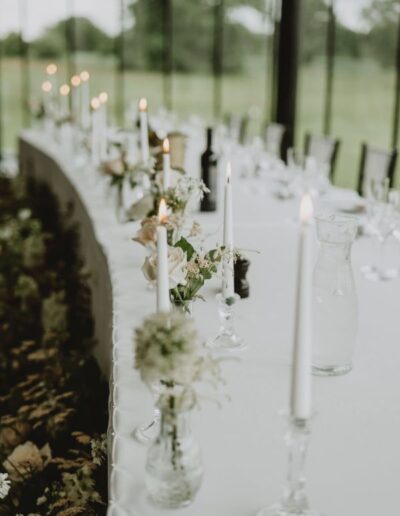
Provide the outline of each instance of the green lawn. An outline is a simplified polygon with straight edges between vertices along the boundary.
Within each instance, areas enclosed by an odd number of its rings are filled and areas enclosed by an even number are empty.
[[[394,70],[384,70],[371,62],[339,60],[335,72],[333,107],[332,134],[342,140],[336,178],[338,184],[353,187],[356,183],[361,141],[365,140],[376,145],[386,147],[390,145],[394,102]],[[257,134],[264,115],[266,88],[265,67],[252,66],[248,73],[238,76],[228,76],[223,79],[223,112],[243,113],[250,108],[254,117],[251,130],[252,134]],[[297,143],[302,143],[305,131],[322,132],[325,81],[323,61],[301,67],[299,85]],[[213,81],[211,76],[175,74],[173,78],[173,107],[183,116],[192,113],[196,113],[211,121]],[[3,136],[5,148],[14,148],[16,135],[22,124],[21,81],[21,65],[19,60],[3,60]],[[78,69],[87,68],[91,73],[91,83],[92,95],[104,89],[109,92],[111,107],[114,108],[118,87],[115,66],[111,60],[78,56]],[[124,80],[126,99],[133,100],[143,95],[148,96],[150,108],[154,110],[162,104],[162,78],[158,73],[127,72]],[[44,78],[45,62],[30,62],[31,98],[38,98],[40,94],[40,85]],[[61,68],[60,75],[65,77],[65,68]],[[397,182],[400,186],[400,177]]]

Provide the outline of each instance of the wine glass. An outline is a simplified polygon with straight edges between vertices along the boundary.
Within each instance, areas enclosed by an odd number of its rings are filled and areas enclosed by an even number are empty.
[[[374,202],[371,208],[370,228],[376,243],[376,254],[375,263],[364,268],[363,271],[366,278],[375,281],[385,281],[393,279],[397,276],[397,272],[392,269],[386,269],[384,265],[384,255],[385,245],[389,237],[395,229],[397,224],[394,209],[392,204],[388,202]]]
[[[302,152],[294,148],[289,148],[287,152],[287,167],[282,173],[280,179],[281,187],[276,193],[276,197],[282,200],[293,198],[298,190],[300,189],[303,181],[306,164],[306,158]]]

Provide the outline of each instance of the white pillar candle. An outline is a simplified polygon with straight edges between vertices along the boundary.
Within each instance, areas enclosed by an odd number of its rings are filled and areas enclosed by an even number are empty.
[[[142,160],[143,162],[147,162],[149,159],[149,143],[148,126],[147,105],[147,101],[145,98],[141,98],[139,102],[140,129],[141,154]]]
[[[168,256],[167,230],[164,224],[167,216],[167,211],[164,199],[161,199],[159,209],[159,224],[157,228],[157,312],[168,312],[170,308],[169,291],[169,279]]]
[[[87,130],[90,126],[90,94],[89,81],[90,77],[89,73],[85,70],[80,73],[81,84],[80,89],[80,122],[83,129]]]
[[[71,79],[72,91],[71,93],[72,97],[72,113],[73,121],[78,125],[80,121],[80,92],[79,87],[80,89],[81,80],[78,75],[74,75]]]
[[[163,142],[162,151],[163,149],[163,190],[166,191],[170,186],[170,146],[168,138],[165,138]]]
[[[313,215],[313,203],[309,194],[305,194],[302,199],[300,209],[300,216],[301,224],[299,240],[296,303],[295,324],[292,372],[291,399],[291,416],[300,419],[308,419],[312,414],[311,385],[312,378],[311,367],[312,329],[312,253],[311,229],[309,223]]]
[[[224,196],[224,210],[223,233],[223,243],[225,250],[229,253],[223,262],[223,269],[222,292],[223,298],[226,299],[234,295],[234,272],[233,249],[233,214],[232,193],[231,170],[231,165],[228,161],[226,172],[226,178]]]

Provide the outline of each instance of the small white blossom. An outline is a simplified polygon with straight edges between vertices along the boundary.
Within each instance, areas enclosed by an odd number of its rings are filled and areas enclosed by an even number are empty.
[[[5,499],[8,494],[10,490],[11,486],[11,482],[8,478],[8,474],[6,473],[0,473],[0,499]]]

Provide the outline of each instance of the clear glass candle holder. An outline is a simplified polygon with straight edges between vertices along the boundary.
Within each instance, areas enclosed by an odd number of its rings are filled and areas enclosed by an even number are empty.
[[[280,502],[274,505],[263,508],[257,512],[255,516],[321,516],[317,513],[311,511],[306,490],[305,466],[308,447],[311,434],[311,424],[312,418],[308,419],[298,419],[290,415],[284,414],[284,418],[287,424],[285,435],[285,440],[288,450],[288,465],[286,483]]]
[[[240,298],[241,297],[236,294],[228,298],[224,298],[219,292],[216,297],[218,305],[218,310],[220,321],[220,326],[219,331],[216,337],[207,343],[208,347],[215,350],[228,351],[234,351],[243,349],[245,346],[243,339],[237,335],[234,326],[234,313],[235,307]]]

